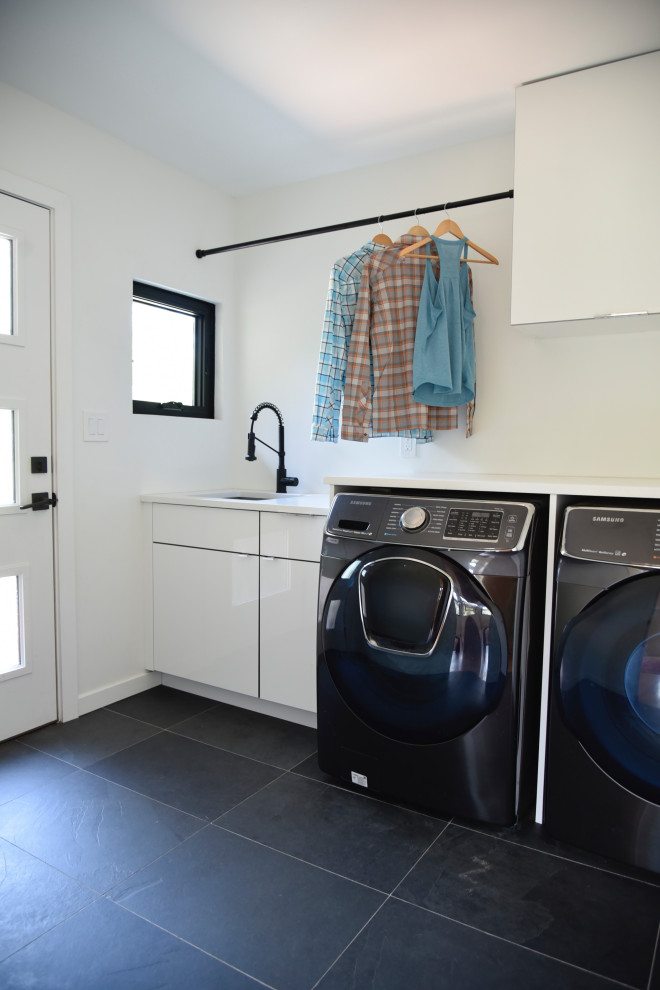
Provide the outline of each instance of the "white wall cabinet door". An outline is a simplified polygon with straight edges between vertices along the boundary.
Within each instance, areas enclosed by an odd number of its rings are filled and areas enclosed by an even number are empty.
[[[163,544],[153,544],[154,637],[154,666],[156,670],[254,697],[258,696],[259,565],[258,556]]]
[[[657,105],[660,88],[660,51],[521,86],[516,92],[515,179],[511,323],[517,324],[580,320],[597,317],[660,312],[660,183],[657,176],[660,157],[660,116]],[[630,329],[646,330],[648,319],[638,315]]]
[[[316,711],[316,623],[319,571],[319,563],[308,561],[262,557],[260,561],[260,698],[308,711]]]

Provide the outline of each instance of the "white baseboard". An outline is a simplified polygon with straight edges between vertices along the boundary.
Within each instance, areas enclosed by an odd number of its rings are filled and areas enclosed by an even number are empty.
[[[131,696],[161,684],[161,674],[148,671],[128,679],[79,696],[78,703],[78,715],[80,716]]]
[[[214,700],[310,727],[316,728],[317,721],[315,712],[305,711],[203,684],[176,676],[147,671],[131,678],[82,695],[78,698],[78,717],[154,687],[160,684]]]
[[[172,675],[162,674],[162,681],[164,685],[214,700],[310,727],[316,728],[317,724],[316,713],[302,710],[199,683]]]

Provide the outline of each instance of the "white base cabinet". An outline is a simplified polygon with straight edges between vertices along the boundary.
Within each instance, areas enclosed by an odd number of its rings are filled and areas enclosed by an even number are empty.
[[[283,513],[261,512],[260,524],[260,698],[308,711],[316,711],[316,624],[321,545],[324,517]]]
[[[320,554],[324,516],[155,503],[152,517],[153,669],[188,680],[311,712],[316,711],[316,621]]]
[[[153,544],[154,665],[157,670],[214,686],[250,695],[258,694],[259,560],[257,556],[171,545]]]
[[[262,557],[259,562],[260,570],[260,698],[309,711],[316,711],[316,623],[319,569],[319,564],[307,561]]]

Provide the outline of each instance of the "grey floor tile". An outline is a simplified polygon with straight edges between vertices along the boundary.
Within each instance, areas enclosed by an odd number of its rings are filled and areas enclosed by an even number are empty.
[[[83,768],[105,757],[148,737],[157,731],[154,727],[105,709],[101,709],[64,723],[55,723],[20,737],[21,742],[35,749]]]
[[[651,978],[649,985],[648,990],[660,990],[660,944],[656,944],[656,955]],[[660,941],[660,931],[659,933],[659,943]]]
[[[176,938],[104,899],[99,900],[0,964],[0,986],[5,990],[132,990],[232,990],[258,990],[259,984]]]
[[[317,990],[452,990],[589,990],[615,990],[616,984],[508,942],[487,935],[397,900],[389,900],[320,982]]]
[[[146,722],[162,728],[168,728],[175,724],[216,706],[217,702],[169,687],[161,685],[107,706],[108,710]]]
[[[500,828],[472,822],[463,822],[454,818],[455,824],[463,824],[467,827],[485,834],[494,835],[512,842],[555,855],[572,861],[637,879],[660,886],[660,875],[625,863],[613,860],[558,840],[551,835],[545,826],[530,819],[524,820],[513,826]]]
[[[445,827],[446,822],[359,795],[288,773],[219,819],[216,824],[332,871],[387,892],[392,890]]]
[[[70,764],[39,752],[18,742],[12,740],[0,744],[0,805],[52,781],[75,771],[75,767]]]
[[[213,709],[177,725],[175,731],[181,734],[240,755],[265,762],[283,769],[289,769],[316,752],[316,730],[299,724],[223,704],[219,704]]]
[[[98,891],[103,892],[173,847],[202,826],[202,821],[84,771],[78,771],[0,807],[0,835],[38,858]]]
[[[469,925],[635,987],[647,986],[660,916],[660,890],[653,886],[572,862],[453,825],[449,827],[396,890],[396,896]]]
[[[291,769],[295,773],[316,780],[327,783],[332,783],[345,789],[357,793],[364,793],[364,789],[357,786],[346,783],[320,769],[316,752],[315,752]]]
[[[393,806],[424,814],[428,817],[433,817],[442,822],[447,820],[420,805],[395,800],[388,796],[383,796],[371,791],[366,792],[363,786],[347,782],[336,776],[328,774],[319,767],[316,752],[308,758],[291,768],[291,772],[297,775],[331,785],[343,791],[363,796],[367,793],[374,798],[385,801]]]
[[[168,689],[154,689],[71,723],[50,726],[0,745],[0,955],[0,988],[11,990],[140,990],[194,986],[198,990],[244,990],[262,985],[289,990],[477,990],[613,990],[618,986],[660,990],[659,905],[660,877],[560,844],[531,821],[508,829],[442,820],[395,803],[380,801],[318,770],[315,730]],[[406,873],[388,900],[384,894]]]
[[[2,960],[78,911],[97,897],[95,893],[69,877],[6,841],[0,839],[0,956]]]
[[[114,891],[112,897],[126,907],[271,986],[287,990],[309,990],[380,905],[384,897],[370,889],[334,875],[211,825]]]
[[[214,819],[279,776],[281,771],[273,767],[216,748],[170,732],[163,732],[91,766],[90,771],[186,812],[208,820]]]

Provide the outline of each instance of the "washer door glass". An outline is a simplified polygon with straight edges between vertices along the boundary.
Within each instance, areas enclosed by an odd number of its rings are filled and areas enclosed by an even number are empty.
[[[351,563],[334,583],[327,598],[322,619],[322,647],[329,672],[344,701],[360,719],[389,738],[412,743],[441,743],[468,731],[496,707],[504,689],[507,663],[506,635],[500,613],[474,579],[457,564],[438,554],[415,548],[379,548]]]
[[[558,652],[559,663],[555,672],[555,686],[565,721],[595,762],[617,782],[647,800],[660,804],[660,574],[652,573],[629,579],[601,594],[566,626]]]

